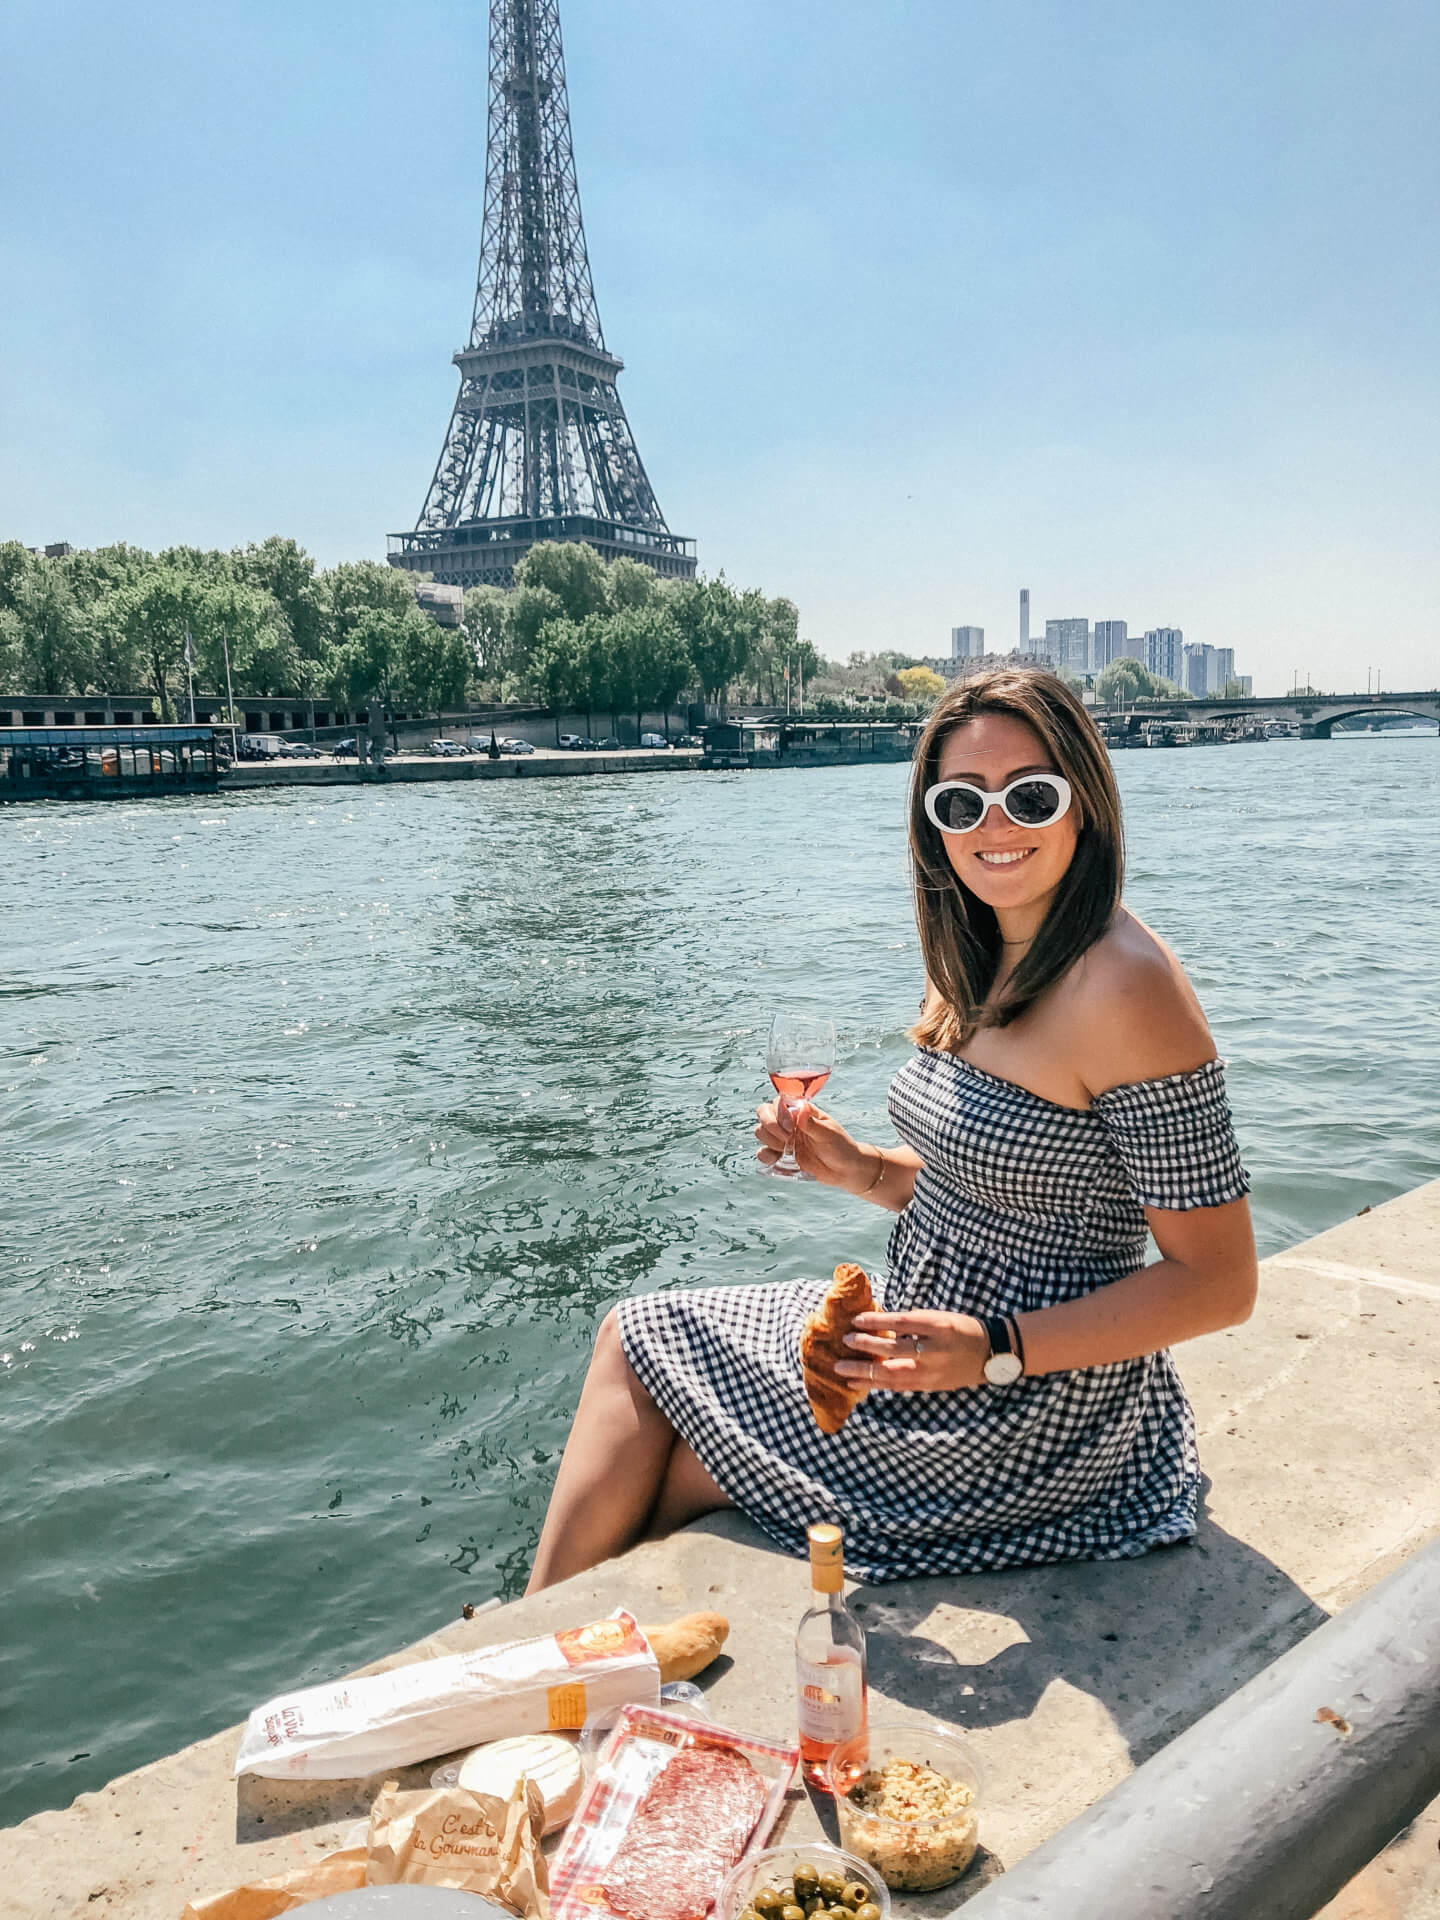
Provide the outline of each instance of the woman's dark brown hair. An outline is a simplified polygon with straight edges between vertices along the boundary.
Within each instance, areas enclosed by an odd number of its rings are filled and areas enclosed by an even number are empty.
[[[1119,797],[1105,745],[1080,700],[1059,677],[1039,668],[999,668],[955,684],[937,703],[915,748],[909,833],[916,918],[930,991],[911,1036],[919,1045],[957,1052],[981,1026],[1006,1026],[1029,1008],[1106,932],[1120,903],[1123,875],[1123,832]],[[994,911],[959,880],[946,855],[944,837],[925,813],[924,792],[938,781],[941,752],[954,729],[984,714],[1003,714],[1023,721],[1041,738],[1055,769],[1070,782],[1078,836],[1075,851],[1037,935],[995,1006],[985,1007],[1002,955],[1000,931]]]

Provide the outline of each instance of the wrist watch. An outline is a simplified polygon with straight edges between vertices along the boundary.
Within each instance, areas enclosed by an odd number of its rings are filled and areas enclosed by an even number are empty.
[[[1022,1376],[1024,1364],[1010,1320],[1000,1317],[982,1317],[981,1322],[988,1338],[990,1353],[983,1366],[984,1379],[991,1385],[1000,1386],[1012,1384]]]

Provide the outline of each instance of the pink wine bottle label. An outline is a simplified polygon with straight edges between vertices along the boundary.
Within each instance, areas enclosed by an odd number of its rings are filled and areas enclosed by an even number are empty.
[[[800,1734],[808,1739],[829,1745],[848,1739],[860,1731],[863,1723],[863,1677],[859,1660],[842,1658],[818,1664],[797,1656],[798,1716]]]

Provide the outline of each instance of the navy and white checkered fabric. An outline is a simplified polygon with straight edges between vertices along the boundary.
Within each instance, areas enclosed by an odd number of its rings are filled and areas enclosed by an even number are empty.
[[[727,1495],[790,1553],[804,1554],[806,1526],[825,1519],[844,1526],[848,1570],[870,1581],[1078,1559],[1128,1558],[1194,1533],[1199,1484],[1193,1417],[1169,1353],[1090,1369],[938,1394],[872,1393],[835,1437],[818,1432],[803,1390],[798,1357],[799,1327],[827,1286],[828,1274],[812,1282],[689,1290],[634,1297],[619,1307],[623,1348],[640,1380]],[[1189,1073],[1109,1090],[1086,1111],[1058,1105],[943,1052],[921,1050],[893,1079],[889,1109],[897,1132],[925,1161],[910,1204],[894,1225],[882,1298],[888,1310],[922,1307],[979,1314],[1022,1313],[1086,1294],[1142,1265],[1146,1247],[1145,1207],[1182,1210],[1231,1202],[1246,1193],[1218,1060]]]

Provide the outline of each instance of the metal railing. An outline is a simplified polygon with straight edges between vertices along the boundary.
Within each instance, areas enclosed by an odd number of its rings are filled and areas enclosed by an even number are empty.
[[[1307,1638],[1163,1749],[1120,1785],[969,1902],[953,1920],[1309,1920],[1440,1793],[1440,1545],[1438,1540]]]

